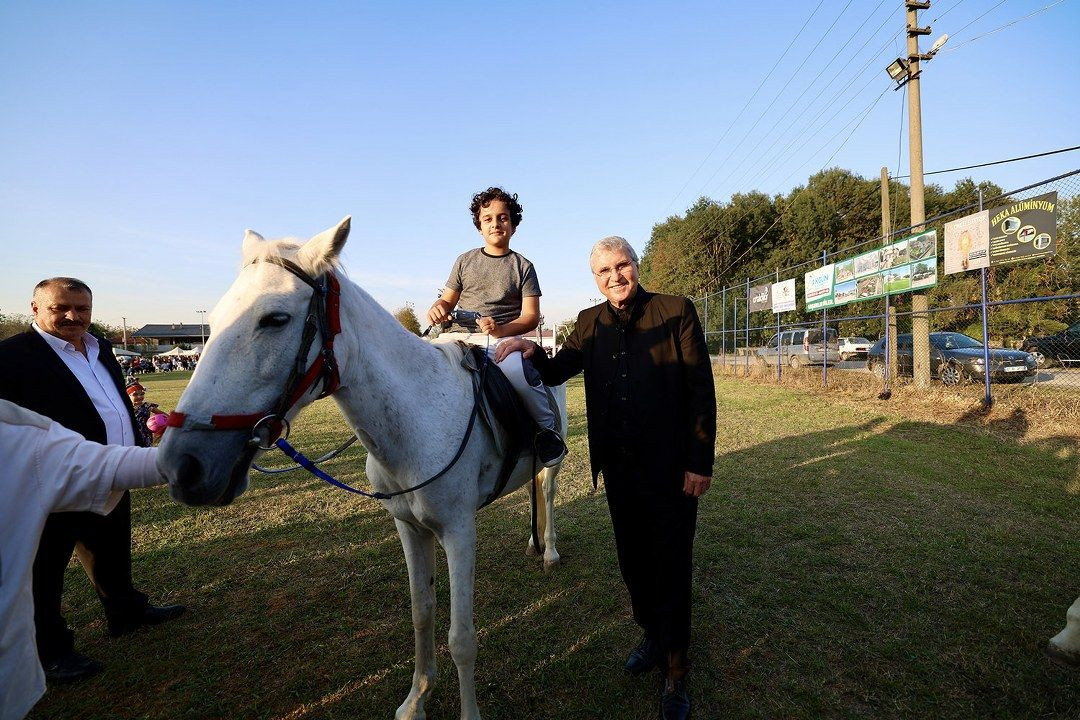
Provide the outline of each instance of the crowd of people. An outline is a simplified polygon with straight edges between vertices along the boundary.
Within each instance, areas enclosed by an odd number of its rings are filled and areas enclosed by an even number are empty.
[[[118,356],[118,361],[126,375],[134,375],[159,372],[165,372],[187,370],[194,370],[198,362],[199,355],[179,355],[175,356],[154,356],[150,358],[137,356]]]

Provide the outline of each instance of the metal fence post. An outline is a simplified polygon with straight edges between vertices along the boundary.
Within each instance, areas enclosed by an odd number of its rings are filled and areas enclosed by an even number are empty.
[[[782,379],[782,369],[779,350],[780,344],[781,328],[780,313],[774,313],[776,321],[777,343],[777,376],[778,384]],[[776,283],[780,283],[779,276],[779,269],[777,266],[775,273]]]
[[[750,278],[747,276],[746,283],[746,318],[745,316],[746,324],[745,332],[746,348],[746,359],[744,365],[746,374],[749,375],[749,358],[750,336]]]
[[[824,346],[823,357],[823,386],[827,387],[828,371],[828,349],[827,316],[827,308],[823,308],[822,311],[823,348]],[[827,251],[823,251],[823,268],[827,263]]]
[[[722,364],[725,370],[727,365],[726,358],[726,286],[722,290],[722,318],[721,341],[721,346]]]
[[[983,336],[984,386],[984,405],[987,409],[992,405],[993,399],[991,393],[990,377],[991,373],[988,326],[987,289],[987,278],[986,267],[981,267],[981,316]],[[979,191],[979,212],[983,210],[983,192],[980,185]]]

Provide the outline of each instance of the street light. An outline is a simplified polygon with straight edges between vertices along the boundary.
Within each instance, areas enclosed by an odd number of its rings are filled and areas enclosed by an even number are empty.
[[[195,310],[196,314],[200,314],[200,325],[201,345],[204,346],[205,344],[205,334],[204,330],[206,310]],[[200,354],[202,351],[202,346],[200,349]]]

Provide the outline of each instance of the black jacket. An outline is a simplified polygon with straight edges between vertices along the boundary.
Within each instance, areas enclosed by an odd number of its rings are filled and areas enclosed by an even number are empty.
[[[608,302],[580,311],[574,329],[560,351],[552,359],[538,351],[532,358],[546,384],[560,384],[583,370],[591,466],[594,480],[615,453],[631,455],[641,470],[665,482],[682,483],[684,471],[712,476],[716,428],[716,402],[712,370],[703,332],[692,302],[682,297],[649,293],[639,286],[627,323],[621,324]]]
[[[35,330],[31,329],[0,342],[0,397],[46,416],[90,440],[103,444],[107,442],[105,426],[92,402],[78,380],[43,338]],[[131,403],[127,401],[123,371],[113,354],[111,343],[98,337],[99,347],[98,361],[106,368],[126,406],[137,444],[143,445],[143,434],[139,432]]]

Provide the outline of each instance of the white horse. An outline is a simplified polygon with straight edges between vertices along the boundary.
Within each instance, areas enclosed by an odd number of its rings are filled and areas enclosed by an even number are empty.
[[[415,641],[415,666],[411,690],[394,715],[398,720],[423,718],[436,676],[434,620],[435,540],[445,549],[451,592],[449,645],[460,683],[461,719],[479,719],[474,677],[477,646],[473,610],[477,510],[495,487],[500,464],[491,435],[477,422],[464,442],[474,403],[470,376],[441,350],[410,333],[361,288],[340,277],[340,335],[333,341],[335,321],[324,317],[315,328],[304,323],[316,311],[319,279],[330,284],[325,316],[334,315],[334,288],[340,275],[337,260],[349,233],[349,218],[302,244],[286,240],[268,241],[250,231],[245,234],[240,275],[210,314],[211,335],[191,381],[178,403],[160,447],[157,466],[169,480],[172,497],[188,504],[228,504],[246,488],[250,464],[284,425],[278,418],[290,418],[341,378],[333,396],[349,425],[368,450],[366,473],[371,485],[381,493],[398,495],[381,500],[395,520],[408,566]],[[536,506],[545,569],[560,563],[553,524],[556,466],[531,478],[544,501]],[[532,474],[531,458],[519,461],[503,492],[523,486]],[[565,387],[555,388],[563,428],[566,424]],[[420,489],[407,491],[449,467],[443,475]],[[301,344],[317,328],[324,341]]]
[[[1045,651],[1049,657],[1062,665],[1080,668],[1080,598],[1078,598],[1066,612],[1067,626],[1059,633],[1050,639]]]

